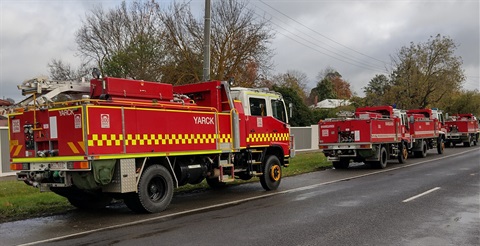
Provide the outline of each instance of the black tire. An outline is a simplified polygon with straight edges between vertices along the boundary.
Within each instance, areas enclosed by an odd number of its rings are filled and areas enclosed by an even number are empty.
[[[206,178],[207,184],[208,184],[210,188],[215,189],[221,189],[226,187],[227,186],[225,182],[220,182],[218,177],[212,178],[208,178],[208,177]]]
[[[158,165],[151,165],[144,170],[140,178],[137,189],[138,189],[138,193],[132,193],[127,195],[124,199],[125,204],[133,211],[139,213],[155,213],[160,212],[166,209],[172,200],[174,188],[173,181],[171,174],[164,166]]]
[[[444,153],[445,145],[443,138],[440,135],[437,140],[437,152],[438,154],[442,154]]]
[[[266,158],[264,165],[264,168],[263,173],[260,177],[260,182],[263,188],[268,191],[271,190],[276,190],[280,184],[282,175],[281,165],[279,160],[277,156],[273,155],[271,155]]]
[[[347,169],[349,166],[350,160],[348,159],[340,159],[340,161],[336,161],[332,162],[333,167],[336,169]]]
[[[415,151],[414,154],[415,157],[425,158],[427,156],[427,152],[428,148],[426,141],[422,141],[422,144],[421,151]]]
[[[398,157],[397,157],[400,164],[406,163],[405,162],[405,161],[408,157],[408,151],[404,143],[405,142],[401,142],[399,145],[399,150]]]
[[[463,142],[463,146],[466,147],[470,147],[472,144],[472,139],[470,135],[469,134],[467,141],[468,142]]]
[[[375,164],[376,168],[381,169],[382,169],[386,168],[388,160],[388,156],[386,148],[382,146],[380,150],[380,157],[379,155],[380,160],[375,162]]]

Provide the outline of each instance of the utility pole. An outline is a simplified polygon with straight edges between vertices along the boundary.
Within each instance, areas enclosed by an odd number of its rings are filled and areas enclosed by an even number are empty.
[[[210,79],[210,39],[211,13],[210,0],[205,0],[205,10],[204,31],[204,58],[203,65],[204,63],[203,70],[203,81],[209,81]]]

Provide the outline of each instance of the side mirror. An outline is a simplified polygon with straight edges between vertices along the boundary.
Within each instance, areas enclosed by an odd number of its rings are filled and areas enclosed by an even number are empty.
[[[413,124],[414,122],[414,117],[412,114],[409,118],[409,122]]]

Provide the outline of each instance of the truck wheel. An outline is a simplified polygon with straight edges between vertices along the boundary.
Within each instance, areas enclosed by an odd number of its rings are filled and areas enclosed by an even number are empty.
[[[427,155],[427,151],[428,149],[426,141],[422,141],[422,144],[421,151],[415,151],[414,153],[415,157],[425,158]]]
[[[381,147],[380,152],[379,161],[377,161],[375,162],[376,166],[378,169],[382,169],[386,168],[388,159],[387,151],[386,151],[385,147]]]
[[[399,148],[398,159],[399,163],[401,164],[405,163],[405,161],[408,157],[408,151],[404,143],[403,142],[399,144]]]
[[[263,173],[260,177],[260,182],[263,188],[268,191],[269,190],[273,190],[277,189],[281,181],[282,172],[280,162],[276,155],[271,155],[265,160],[264,171]]]
[[[470,147],[471,145],[472,139],[471,141],[471,136],[468,136],[467,142],[463,142],[464,147]]]
[[[340,161],[336,161],[332,162],[333,167],[336,169],[346,169],[350,166],[349,165],[350,160],[348,159],[340,159]]]
[[[160,165],[151,165],[145,169],[140,178],[138,185],[138,193],[132,193],[127,195],[124,199],[124,201],[128,208],[135,212],[142,213],[154,213],[164,211],[172,200],[174,188],[172,176],[166,168]]]
[[[442,137],[438,137],[437,142],[437,152],[438,154],[442,154],[444,153],[445,145],[445,144]]]
[[[226,187],[226,183],[224,182],[220,182],[218,177],[214,178],[208,178],[208,177],[206,178],[207,184],[208,184],[210,188],[215,189],[220,189]]]

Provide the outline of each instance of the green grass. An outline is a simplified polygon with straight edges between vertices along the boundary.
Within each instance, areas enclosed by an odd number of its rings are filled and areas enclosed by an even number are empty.
[[[36,188],[31,187],[20,181],[0,181],[0,222],[3,222],[21,219],[33,217],[37,217],[66,211],[73,208],[65,198],[50,192],[42,193]]]
[[[66,198],[62,197],[51,192],[41,192],[36,188],[31,187],[20,181],[0,181],[0,223],[10,221],[62,213],[74,208],[69,203]],[[296,157],[292,158],[289,167],[282,169],[283,173],[283,177],[290,176],[321,170],[332,165],[326,161],[326,159],[322,153],[318,152],[307,152],[297,153]],[[204,180],[202,183],[195,185],[186,185],[178,188],[175,192],[186,192],[194,190],[208,189],[208,186]],[[254,178],[248,181],[236,181],[232,184],[238,184],[248,182],[258,182],[258,178]]]

